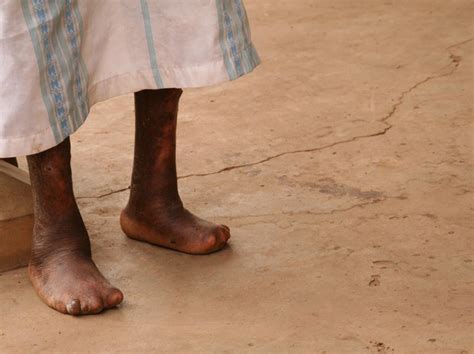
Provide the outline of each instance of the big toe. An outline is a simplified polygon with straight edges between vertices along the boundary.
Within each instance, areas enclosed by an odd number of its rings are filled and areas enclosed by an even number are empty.
[[[225,228],[221,226],[217,226],[211,234],[207,237],[206,242],[204,249],[204,253],[207,253],[214,252],[221,249],[225,246],[227,242],[230,237],[230,232]]]
[[[124,297],[123,294],[119,289],[115,288],[111,288],[108,292],[106,296],[105,303],[105,307],[108,308],[112,308],[117,306],[122,302]]]
[[[226,242],[230,239],[231,235],[230,232],[230,228],[226,225],[222,224],[221,227],[221,232],[224,238],[225,242]]]

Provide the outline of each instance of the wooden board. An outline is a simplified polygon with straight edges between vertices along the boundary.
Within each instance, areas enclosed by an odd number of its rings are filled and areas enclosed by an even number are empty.
[[[27,265],[31,248],[31,241],[33,222],[33,207],[31,191],[28,174],[25,172],[0,160],[0,271],[4,271]]]

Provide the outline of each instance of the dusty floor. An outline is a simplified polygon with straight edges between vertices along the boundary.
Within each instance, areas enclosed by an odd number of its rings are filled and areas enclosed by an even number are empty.
[[[264,62],[250,77],[218,87],[187,91],[183,99],[179,130],[179,159],[180,189],[187,206],[204,217],[231,225],[233,233],[231,246],[218,254],[198,258],[127,240],[116,222],[127,197],[133,145],[133,96],[117,98],[96,106],[87,124],[73,137],[76,190],[91,236],[96,260],[102,270],[127,296],[122,308],[97,316],[74,319],[51,311],[35,296],[23,268],[0,275],[0,352],[88,351],[92,352],[303,353],[473,353],[473,201],[473,5],[469,0],[393,1],[301,0],[286,1],[246,0],[256,43]]]

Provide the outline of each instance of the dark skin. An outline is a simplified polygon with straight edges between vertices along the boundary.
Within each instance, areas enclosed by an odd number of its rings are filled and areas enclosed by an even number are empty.
[[[188,253],[193,254],[204,254],[214,252],[224,247],[230,236],[229,228],[224,225],[216,225],[195,216],[185,209],[178,193],[176,166],[176,132],[178,105],[182,90],[175,89],[165,90],[145,90],[135,94],[136,126],[136,138],[134,162],[129,203],[121,214],[121,226],[126,235],[131,238]]]
[[[35,214],[32,254],[29,267],[29,275],[35,289],[44,302],[60,312],[75,315],[95,314],[118,305],[124,300],[121,291],[111,285],[100,272],[92,260],[89,238],[74,197],[70,164],[70,143],[68,139],[56,147],[27,158],[33,190]],[[176,169],[176,128],[178,105],[182,90],[178,89],[144,90],[135,94],[136,116],[136,140],[130,199],[120,218],[122,229],[128,237],[145,242],[191,254],[205,254],[217,251],[225,246],[230,236],[229,229],[226,225],[217,225],[198,218],[185,209],[178,193]]]
[[[68,139],[52,149],[27,157],[33,193],[35,220],[33,234],[32,250],[29,267],[29,275],[35,289],[42,300],[51,307],[61,312],[73,315],[97,313],[107,308],[115,307],[122,301],[123,297],[122,293],[111,285],[99,271],[92,260],[89,238],[75,200],[72,185],[70,162],[70,141]]]

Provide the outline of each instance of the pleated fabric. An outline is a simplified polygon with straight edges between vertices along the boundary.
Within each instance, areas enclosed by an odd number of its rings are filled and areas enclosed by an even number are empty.
[[[93,104],[117,96],[146,89],[202,87],[235,79],[252,71],[260,61],[252,42],[246,11],[241,0],[2,0],[0,4],[0,157],[11,157],[37,153],[57,145],[73,133],[84,123]]]

